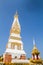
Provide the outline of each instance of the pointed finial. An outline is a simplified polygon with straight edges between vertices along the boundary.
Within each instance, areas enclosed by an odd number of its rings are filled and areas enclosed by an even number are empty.
[[[35,41],[33,38],[33,45],[36,46]]]
[[[37,49],[36,46],[35,40],[33,38],[33,45],[34,45],[33,49]]]
[[[18,12],[16,10],[16,15],[18,15]]]
[[[18,12],[16,10],[16,15],[15,13],[14,18],[18,18]]]

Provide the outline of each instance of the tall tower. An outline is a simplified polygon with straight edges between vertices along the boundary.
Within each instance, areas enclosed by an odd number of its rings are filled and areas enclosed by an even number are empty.
[[[26,54],[24,50],[23,49],[23,42],[21,40],[21,36],[20,35],[21,29],[20,24],[18,18],[18,14],[17,11],[14,17],[14,20],[10,31],[10,35],[8,41],[8,43],[6,47],[6,50],[3,57],[4,57],[4,62],[10,62],[11,60],[12,58],[12,60],[19,59],[26,59]],[[10,60],[8,59],[10,56]]]

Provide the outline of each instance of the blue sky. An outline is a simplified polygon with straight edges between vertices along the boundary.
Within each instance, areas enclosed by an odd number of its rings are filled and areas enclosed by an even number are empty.
[[[0,0],[0,55],[3,54],[6,48],[6,44],[8,43],[8,39],[10,34],[10,30],[13,22],[14,16],[15,12],[16,14],[16,9],[18,11],[19,19],[21,27],[21,34],[22,40],[24,44],[24,50],[26,51],[27,55],[27,57],[31,58],[29,57],[31,57],[31,53],[33,46],[33,37],[35,39],[36,43],[36,45],[41,54],[40,55],[42,59],[43,57],[43,50],[42,52],[43,46],[43,0]]]

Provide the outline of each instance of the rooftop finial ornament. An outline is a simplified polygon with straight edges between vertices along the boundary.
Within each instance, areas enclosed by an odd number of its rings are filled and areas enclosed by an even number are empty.
[[[33,38],[33,45],[36,46],[35,41]]]
[[[34,49],[36,49],[36,44],[34,38],[33,41]]]

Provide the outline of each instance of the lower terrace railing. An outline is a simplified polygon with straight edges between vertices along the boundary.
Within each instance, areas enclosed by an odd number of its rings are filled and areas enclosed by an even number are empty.
[[[43,64],[35,64],[23,63],[0,63],[0,65],[43,65]]]
[[[0,65],[30,65],[27,63],[0,63]]]

